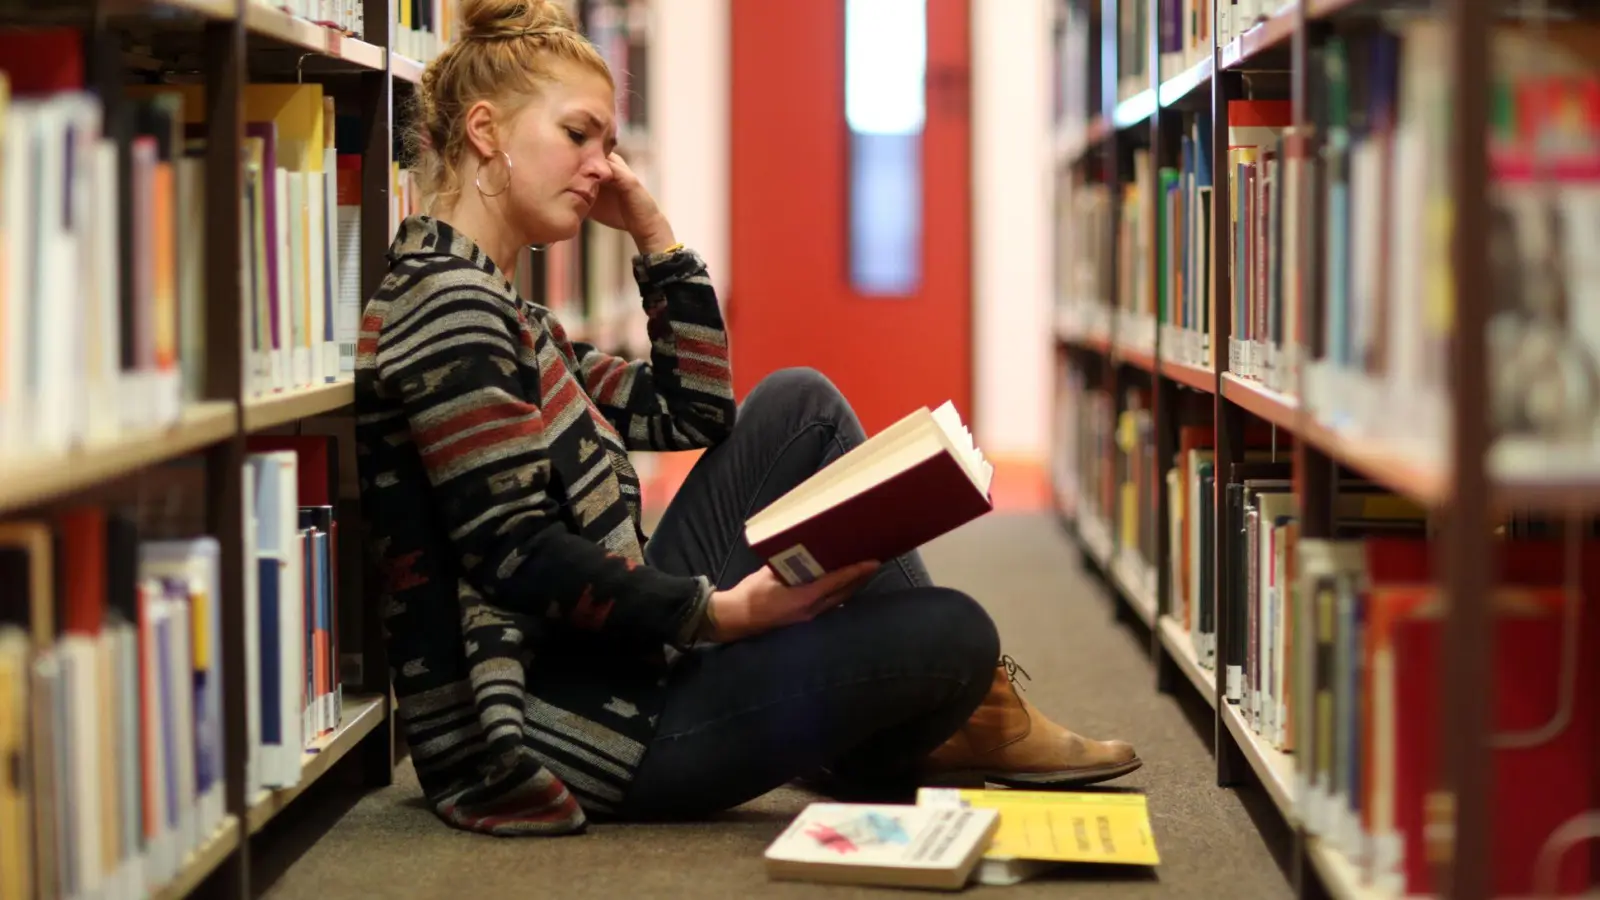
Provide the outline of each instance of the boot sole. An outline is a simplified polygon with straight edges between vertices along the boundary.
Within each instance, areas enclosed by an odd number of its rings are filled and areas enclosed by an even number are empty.
[[[943,773],[925,782],[931,784],[935,782],[956,784],[964,786],[987,782],[1013,788],[1026,789],[1077,787],[1100,783],[1124,776],[1142,767],[1142,760],[1136,758],[1126,763],[1052,772],[1033,773],[994,771],[968,771]]]

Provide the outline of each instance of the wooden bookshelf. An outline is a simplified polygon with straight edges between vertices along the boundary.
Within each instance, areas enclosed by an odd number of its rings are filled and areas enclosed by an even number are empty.
[[[1204,89],[1208,87],[1214,71],[1214,60],[1208,56],[1186,70],[1163,82],[1158,89],[1159,106],[1170,107],[1195,97]]]
[[[238,817],[231,815],[226,816],[221,827],[184,861],[177,877],[152,894],[153,900],[178,900],[191,894],[234,853],[238,852],[241,841]]]
[[[1285,821],[1293,823],[1296,818],[1292,787],[1294,767],[1290,756],[1276,749],[1260,738],[1246,721],[1237,704],[1222,702],[1219,712],[1226,728],[1265,791],[1270,797]]]
[[[1096,115],[1081,128],[1061,128],[1057,130],[1054,142],[1055,159],[1058,165],[1072,165],[1097,148],[1112,129],[1104,117]]]
[[[423,64],[411,58],[397,53],[390,55],[392,75],[396,80],[412,84],[420,84],[424,68]]]
[[[1114,128],[1121,130],[1130,129],[1145,123],[1154,115],[1158,107],[1156,89],[1148,88],[1117,104],[1110,117]]]
[[[1160,373],[1164,377],[1192,389],[1208,393],[1214,393],[1216,389],[1216,373],[1204,368],[1175,360],[1163,358],[1159,360]]]
[[[255,432],[294,422],[301,419],[333,413],[351,405],[354,401],[353,382],[345,381],[292,390],[246,400],[243,407],[243,427],[246,432]]]
[[[102,6],[107,15],[122,16],[144,15],[157,10],[165,14],[175,13],[196,16],[216,21],[226,21],[234,19],[237,14],[235,0],[102,0]]]
[[[1290,606],[1247,621],[1243,614],[1312,589],[1300,580],[1265,593],[1238,570],[1241,532],[1278,541],[1283,521],[1295,521],[1299,543],[1360,540],[1364,525],[1333,511],[1349,479],[1366,480],[1423,508],[1425,522],[1406,510],[1411,549],[1434,565],[1434,586],[1450,599],[1438,621],[1438,697],[1420,715],[1436,716],[1442,752],[1428,777],[1453,800],[1448,820],[1429,825],[1453,833],[1454,853],[1428,862],[1433,885],[1451,885],[1447,897],[1486,900],[1495,853],[1490,806],[1495,760],[1483,697],[1496,677],[1490,614],[1492,534],[1520,526],[1535,534],[1562,515],[1586,522],[1600,515],[1600,472],[1585,472],[1576,449],[1567,469],[1498,476],[1490,467],[1491,416],[1503,410],[1508,384],[1495,370],[1488,321],[1505,315],[1504,252],[1490,253],[1490,228],[1512,208],[1495,168],[1510,148],[1544,146],[1538,123],[1513,99],[1493,108],[1493,141],[1489,103],[1457,104],[1448,120],[1405,113],[1428,72],[1454,96],[1517,98],[1533,83],[1531,73],[1490,69],[1490,61],[1540,59],[1544,40],[1586,91],[1600,78],[1588,56],[1573,49],[1594,24],[1563,9],[1526,28],[1490,28],[1497,6],[1470,0],[1309,0],[1227,4],[1230,13],[1262,16],[1247,27],[1185,15],[1174,21],[1171,5],[1151,3],[1132,16],[1125,0],[1061,0],[1063,27],[1082,31],[1057,39],[1086,70],[1062,75],[1086,83],[1091,115],[1113,125],[1101,144],[1075,158],[1058,154],[1058,322],[1116,321],[1103,341],[1058,333],[1055,381],[1062,443],[1050,469],[1073,489],[1069,528],[1125,608],[1155,607],[1155,634],[1148,646],[1160,691],[1190,683],[1211,703],[1219,784],[1261,783],[1281,815],[1260,825],[1292,834],[1289,864],[1300,896],[1376,897],[1351,863],[1296,816],[1297,755],[1281,753],[1257,736],[1234,703],[1216,703],[1216,688],[1230,667],[1269,672],[1247,628],[1280,629]],[[1245,515],[1236,467],[1272,434],[1286,481],[1263,480]],[[1217,670],[1199,667],[1191,637],[1173,618],[1182,603],[1207,602]],[[1174,541],[1198,539],[1211,548],[1210,583],[1173,584]],[[1397,240],[1420,241],[1447,206],[1454,226],[1423,263],[1394,264]],[[1413,329],[1392,298],[1396,289],[1426,293],[1451,313]],[[1427,135],[1429,154],[1401,161],[1374,154],[1388,135]],[[1246,680],[1245,687],[1304,714],[1305,685]],[[1125,322],[1164,318],[1153,355],[1131,348]],[[1584,320],[1572,319],[1561,330],[1581,337],[1574,359],[1600,354]],[[1380,245],[1336,243],[1330,233],[1373,235],[1378,220],[1390,224]],[[1153,69],[1167,76],[1150,90],[1118,102],[1129,84]],[[1428,186],[1408,195],[1373,189],[1378,178]],[[1180,431],[1210,454],[1180,463]],[[1388,281],[1356,277],[1377,258],[1389,260]],[[1238,217],[1229,206],[1246,177],[1252,204]],[[1395,114],[1388,134],[1371,130],[1375,108]],[[1334,186],[1360,201],[1337,209],[1327,201]],[[1361,578],[1363,562],[1336,562],[1341,578]],[[1197,511],[1195,476],[1216,492]],[[1284,487],[1267,531],[1264,498]],[[1214,351],[1210,365],[1195,365],[1203,336]],[[1129,575],[1153,568],[1154,587]],[[1561,814],[1580,815],[1586,795]]]
[[[1300,16],[1300,3],[1291,3],[1282,7],[1274,14],[1219,49],[1218,68],[1225,70],[1238,69],[1247,66],[1259,56],[1270,51],[1286,48],[1297,30]]]
[[[1217,695],[1215,674],[1199,664],[1191,636],[1176,619],[1164,614],[1160,618],[1160,640],[1170,657],[1207,704],[1215,708]]]
[[[248,833],[253,835],[261,831],[277,815],[285,809],[330,769],[344,758],[386,720],[387,696],[375,696],[346,696],[343,701],[341,725],[335,730],[314,740],[307,748],[303,761],[301,780],[295,787],[266,791],[251,800],[248,813]]]
[[[318,62],[340,62],[358,68],[381,71],[385,68],[385,49],[363,40],[346,36],[337,30],[291,15],[279,8],[266,6],[246,0],[246,26],[248,34],[322,57]]]
[[[7,514],[70,495],[157,464],[200,451],[225,440],[236,432],[238,418],[235,404],[224,402],[202,402],[185,409],[179,422],[165,429],[137,429],[106,442],[59,454],[26,455],[0,459],[0,514]]]
[[[1382,900],[1386,895],[1365,883],[1361,873],[1345,854],[1331,847],[1322,839],[1314,837],[1307,839],[1305,853],[1332,900]]]
[[[1450,472],[1441,465],[1423,461],[1381,439],[1354,437],[1312,422],[1300,422],[1295,431],[1297,435],[1337,461],[1390,490],[1410,497],[1430,507],[1442,507],[1450,498],[1454,483]]]
[[[1257,382],[1244,379],[1225,371],[1222,375],[1222,393],[1227,400],[1240,406],[1259,418],[1275,425],[1291,434],[1296,433],[1301,423],[1298,402],[1292,397],[1269,389]]]
[[[340,654],[358,659],[363,681],[345,680],[342,725],[308,744],[297,785],[247,797],[246,574],[255,554],[244,547],[246,437],[315,417],[351,418],[354,384],[349,380],[256,397],[247,377],[245,300],[240,275],[247,267],[243,192],[245,87],[265,83],[318,83],[337,116],[359,120],[360,146],[337,144],[336,153],[360,156],[363,165],[360,294],[368,297],[377,289],[389,240],[389,176],[403,114],[393,84],[421,79],[421,63],[389,54],[398,30],[395,0],[364,0],[362,35],[302,19],[255,0],[104,0],[90,17],[63,15],[62,25],[78,28],[91,61],[94,94],[118,78],[123,84],[192,81],[205,87],[203,181],[195,183],[207,241],[190,301],[201,327],[203,362],[183,371],[187,399],[170,427],[130,427],[62,452],[14,451],[0,457],[0,518],[49,522],[58,506],[100,506],[129,488],[142,490],[141,476],[183,459],[161,478],[203,473],[203,487],[182,500],[198,524],[173,525],[187,535],[214,537],[219,554],[216,616],[221,745],[221,825],[191,848],[168,883],[150,893],[159,900],[197,896],[239,898],[257,896],[265,890],[250,860],[275,839],[262,827],[313,787],[342,759],[357,767],[363,785],[380,786],[393,780],[395,721],[389,698],[388,661],[379,617],[368,610],[359,572],[342,581],[336,609],[360,610],[360,628],[339,634]],[[15,7],[0,11],[0,28],[39,24]],[[359,503],[350,506],[342,534],[360,535]],[[144,389],[145,371],[117,373],[141,380],[121,386]],[[138,394],[108,395],[114,404]],[[29,646],[48,650],[51,637]],[[329,120],[324,134],[339,134]],[[117,303],[136,302],[119,292]]]

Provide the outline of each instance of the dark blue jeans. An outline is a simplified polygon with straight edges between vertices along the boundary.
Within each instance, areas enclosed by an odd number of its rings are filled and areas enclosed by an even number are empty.
[[[827,769],[845,783],[903,793],[914,787],[915,764],[960,728],[980,704],[990,685],[1000,652],[996,629],[985,611],[965,593],[933,586],[917,553],[890,561],[847,602],[813,620],[738,642],[693,650],[672,670],[667,705],[620,813],[624,819],[690,818],[739,805],[796,778]],[[706,574],[725,590],[764,564],[743,539],[743,524],[750,516],[865,439],[861,424],[839,391],[815,370],[791,369],[772,374],[748,395],[730,439],[703,455],[671,503],[647,547],[647,562],[669,572]]]

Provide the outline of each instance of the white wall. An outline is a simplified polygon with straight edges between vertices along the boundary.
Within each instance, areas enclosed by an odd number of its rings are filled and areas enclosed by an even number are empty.
[[[987,455],[1046,458],[1049,433],[1051,192],[1049,140],[1049,0],[972,0],[973,264],[976,434]],[[705,255],[720,293],[727,290],[729,231],[729,5],[732,0],[653,0],[651,81],[656,194],[680,238]]]
[[[651,183],[659,204],[673,225],[676,237],[700,253],[706,260],[719,295],[726,295],[729,264],[729,118],[730,99],[729,0],[652,0],[650,48],[651,134],[654,176]]]
[[[972,0],[973,263],[976,435],[987,456],[1045,458],[1048,452],[1051,342],[1049,320],[1052,185],[1049,146],[1049,0]]]

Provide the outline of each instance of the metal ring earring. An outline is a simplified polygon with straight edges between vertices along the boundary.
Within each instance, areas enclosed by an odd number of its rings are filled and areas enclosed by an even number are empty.
[[[505,193],[509,189],[511,178],[511,172],[512,164],[508,154],[503,150],[499,152],[506,161],[507,171],[507,182],[505,187],[494,193],[488,193],[484,191],[481,185],[481,180],[482,166],[479,171],[474,180],[475,186],[481,195],[487,198],[491,197],[495,197]]]

